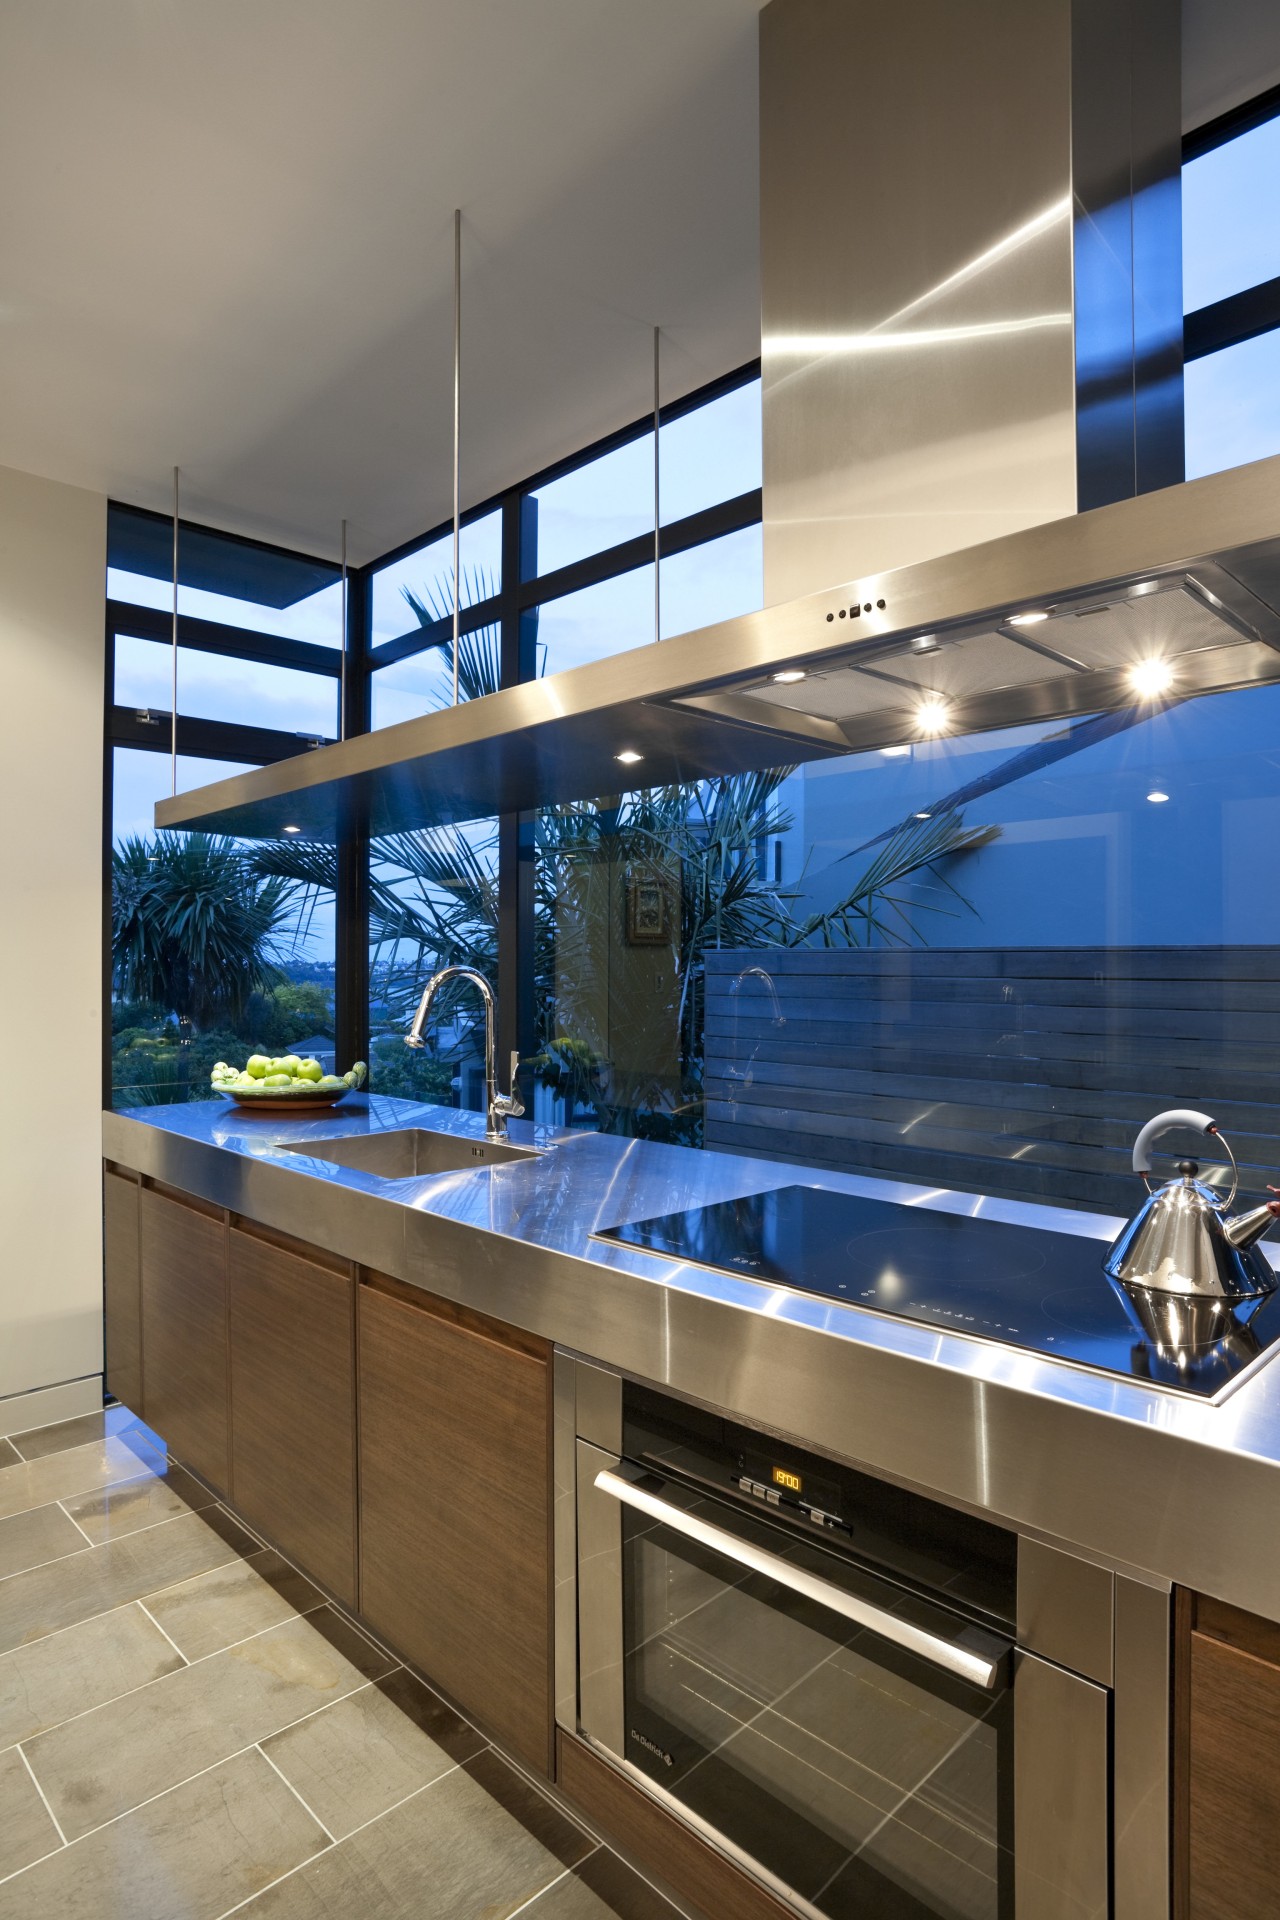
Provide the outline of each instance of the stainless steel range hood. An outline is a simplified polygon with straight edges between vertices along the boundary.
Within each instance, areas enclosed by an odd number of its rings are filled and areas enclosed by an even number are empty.
[[[934,729],[981,730],[1133,704],[1135,665],[1161,660],[1177,695],[1280,678],[1280,460],[1182,485],[1178,2],[1165,0],[920,0],[893,10],[869,0],[770,0],[761,25],[765,584],[767,611],[627,653],[160,802],[156,824],[266,837],[291,829],[329,838],[349,826],[377,834],[903,743]]]
[[[880,574],[323,749],[158,803],[157,825],[272,838],[292,826],[324,839],[354,825],[375,835],[723,773],[810,760],[920,738],[922,703],[931,697],[947,701],[946,729],[957,733],[1134,705],[1133,668],[1153,658],[1167,663],[1172,697],[1280,680],[1280,460],[1279,456]],[[804,679],[779,684],[772,676],[804,669]],[[625,750],[643,755],[637,764],[618,764]],[[1017,623],[1027,613],[1049,616],[1026,627]]]

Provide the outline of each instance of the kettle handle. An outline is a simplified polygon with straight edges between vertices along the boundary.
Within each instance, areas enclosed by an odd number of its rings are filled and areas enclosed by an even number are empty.
[[[1132,1158],[1133,1171],[1145,1179],[1150,1174],[1151,1148],[1155,1140],[1166,1132],[1178,1127],[1185,1127],[1220,1139],[1232,1163],[1233,1179],[1231,1192],[1223,1206],[1229,1206],[1234,1198],[1238,1184],[1234,1156],[1224,1136],[1220,1134],[1216,1123],[1211,1116],[1198,1110],[1186,1109],[1171,1109],[1158,1114],[1144,1125],[1135,1141]]]

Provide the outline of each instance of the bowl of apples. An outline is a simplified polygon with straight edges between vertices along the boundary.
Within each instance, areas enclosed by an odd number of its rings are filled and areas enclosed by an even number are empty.
[[[269,1111],[318,1109],[330,1107],[364,1085],[368,1073],[364,1062],[359,1062],[344,1076],[326,1074],[318,1061],[290,1054],[276,1059],[256,1053],[241,1070],[222,1062],[214,1066],[210,1075],[213,1092],[246,1107]]]

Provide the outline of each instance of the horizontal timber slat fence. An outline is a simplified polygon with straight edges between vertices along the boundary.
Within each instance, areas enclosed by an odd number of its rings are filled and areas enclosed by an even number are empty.
[[[828,1168],[1115,1213],[1130,1213],[1140,1196],[1129,1164],[1133,1138],[1142,1122],[1164,1107],[1195,1106],[1212,1112],[1232,1139],[1246,1195],[1265,1197],[1268,1179],[1280,1183],[1280,947],[1101,949],[783,949],[709,953],[706,966],[705,1078],[706,1146]],[[1205,1153],[1206,1174],[1220,1157]]]

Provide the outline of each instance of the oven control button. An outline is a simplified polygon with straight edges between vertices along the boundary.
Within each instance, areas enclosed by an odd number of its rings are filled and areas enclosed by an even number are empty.
[[[765,1498],[771,1504],[777,1506],[781,1505],[781,1493],[776,1489],[769,1488],[765,1490]]]
[[[742,1475],[737,1482],[739,1489],[745,1493],[752,1493],[754,1484],[750,1476],[746,1475]]]

